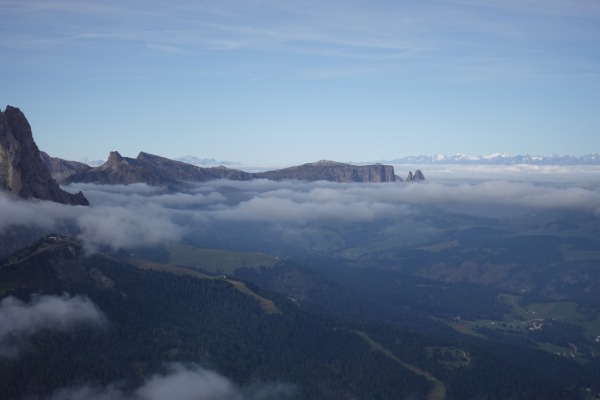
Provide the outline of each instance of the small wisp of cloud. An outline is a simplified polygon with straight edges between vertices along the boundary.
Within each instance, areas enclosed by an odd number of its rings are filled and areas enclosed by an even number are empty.
[[[220,374],[197,365],[184,365],[179,363],[169,364],[166,373],[153,375],[134,391],[127,391],[116,385],[101,387],[88,385],[75,388],[66,388],[58,391],[48,400],[162,400],[166,399],[175,400],[278,400],[293,399],[297,392],[297,387],[289,384],[263,384],[253,385],[247,388],[240,388],[228,379]]]
[[[67,331],[81,324],[99,326],[107,323],[104,315],[90,299],[84,296],[70,296],[65,293],[61,296],[43,295],[34,295],[29,303],[25,303],[17,298],[10,296],[0,300],[0,357],[13,357],[18,355],[21,345],[26,339],[39,332],[46,330],[62,332]]]

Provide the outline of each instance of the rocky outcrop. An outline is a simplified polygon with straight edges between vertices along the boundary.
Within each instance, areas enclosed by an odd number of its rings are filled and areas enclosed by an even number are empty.
[[[419,169],[417,169],[414,174],[410,170],[406,180],[407,182],[416,181],[421,181],[425,180],[425,178],[421,170]]]
[[[311,181],[323,180],[337,182],[393,182],[400,179],[394,173],[393,167],[379,164],[359,166],[329,161],[321,161],[283,169],[258,173],[250,173],[221,166],[209,168],[205,168],[142,152],[135,159],[121,156],[118,152],[114,151],[110,155],[106,163],[99,167],[85,170],[71,175],[65,178],[61,183],[68,183],[79,182],[105,184],[121,184],[144,183],[155,186],[166,186],[180,184],[186,182],[203,182],[220,179],[243,181],[260,178],[280,181],[292,179]]]
[[[135,158],[123,157],[118,152],[112,151],[104,165],[74,174],[64,179],[64,183],[80,182],[106,184],[121,184],[144,183],[154,186],[166,186],[180,184],[186,182],[204,182],[217,179],[250,180],[253,176],[245,172],[223,167],[204,168],[189,164],[142,152]]]
[[[65,204],[78,205],[89,205],[88,201],[82,193],[73,194],[63,191],[52,177],[43,160],[39,150],[33,139],[31,127],[24,115],[18,108],[7,106],[5,111],[0,113],[0,189],[13,193],[22,198],[34,198],[53,201]]]
[[[175,181],[180,182],[190,181],[203,182],[218,179],[222,179],[239,180],[243,181],[252,179],[252,174],[242,171],[221,166],[207,168],[194,165],[146,153],[141,152],[136,159],[142,161],[147,165],[151,165],[164,171]]]
[[[84,172],[92,168],[88,165],[80,162],[73,161],[69,161],[59,158],[49,156],[46,152],[40,151],[41,158],[52,177],[52,178],[58,182],[62,182],[75,173]]]
[[[381,164],[365,165],[360,166],[324,160],[318,162],[305,164],[298,166],[278,170],[256,173],[253,177],[274,180],[286,180],[293,179],[311,181],[317,181],[321,180],[337,182],[396,182],[396,177],[393,167]]]

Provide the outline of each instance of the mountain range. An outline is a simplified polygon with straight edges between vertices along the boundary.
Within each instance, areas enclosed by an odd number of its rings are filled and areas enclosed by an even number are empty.
[[[431,155],[413,155],[389,160],[385,160],[365,162],[348,162],[351,164],[357,164],[361,165],[378,163],[395,165],[402,164],[422,164],[426,165],[437,164],[482,165],[516,165],[520,164],[529,165],[555,165],[559,166],[578,165],[600,165],[600,153],[592,153],[581,156],[567,155],[509,155],[505,153],[494,153],[487,155],[468,155],[464,154],[446,155],[439,154]],[[222,166],[238,166],[240,163],[229,161],[221,161],[211,158],[201,158],[189,155],[188,156],[176,158],[175,160],[203,167],[224,165]],[[105,161],[99,160],[82,159],[80,162],[95,167],[102,165]]]
[[[174,160],[184,162],[186,163],[203,167],[228,166],[237,166],[241,163],[231,161],[221,160],[217,160],[213,158],[202,158],[191,155],[186,155],[188,156],[179,157]]]
[[[278,170],[255,173],[250,173],[222,166],[204,167],[143,152],[135,158],[123,157],[116,151],[111,152],[106,162],[96,168],[81,162],[64,160],[40,151],[34,141],[31,128],[25,116],[18,108],[7,106],[6,111],[0,114],[0,187],[21,197],[55,201],[68,204],[87,205],[88,201],[82,193],[70,194],[61,189],[58,184],[80,183],[121,184],[144,183],[155,186],[171,186],[189,182],[203,182],[219,179],[242,181],[254,179],[284,180],[291,179],[311,181],[325,180],[335,182],[388,182],[403,181],[395,175],[393,166],[379,164],[367,165],[352,165],[326,160]],[[417,170],[414,175],[410,172],[407,179],[409,181],[425,179],[421,171]],[[199,161],[188,157],[188,161]]]
[[[186,182],[204,182],[217,179],[224,179],[240,181],[255,179],[267,179],[277,181],[293,179],[297,180],[314,181],[324,180],[334,182],[388,182],[403,181],[400,177],[395,175],[393,166],[379,164],[367,165],[354,165],[325,160],[277,170],[263,172],[251,173],[222,166],[214,167],[202,167],[142,152],[135,158],[124,157],[114,150],[103,165],[93,168],[80,163],[45,156],[46,166],[60,184],[79,183],[120,184],[145,183],[149,185],[160,186],[176,185]],[[410,171],[408,181],[426,179],[421,171],[417,170],[414,175]]]
[[[495,153],[490,155],[476,156],[462,154],[450,155],[422,155],[408,156],[391,160],[379,161],[387,164],[451,164],[474,165],[514,165],[518,164],[537,165],[555,165],[559,166],[576,165],[600,165],[600,153],[593,153],[581,156],[565,155],[534,156],[530,155],[517,155],[513,156],[503,153]]]

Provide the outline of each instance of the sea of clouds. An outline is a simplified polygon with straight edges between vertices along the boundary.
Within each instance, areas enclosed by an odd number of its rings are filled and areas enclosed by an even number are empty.
[[[224,223],[260,223],[300,227],[318,223],[355,224],[397,219],[408,215],[425,212],[429,208],[433,207],[499,218],[548,209],[568,209],[600,214],[600,167],[504,166],[500,167],[480,166],[434,166],[426,172],[426,181],[418,183],[399,182],[391,183],[349,183],[253,180],[244,182],[222,180],[188,185],[176,192],[143,184],[118,185],[74,184],[64,188],[73,192],[82,190],[92,206],[67,206],[45,201],[25,201],[0,193],[0,232],[15,224],[37,227],[51,231],[57,227],[67,225],[76,227],[78,237],[87,243],[117,249],[180,241],[190,232]]]

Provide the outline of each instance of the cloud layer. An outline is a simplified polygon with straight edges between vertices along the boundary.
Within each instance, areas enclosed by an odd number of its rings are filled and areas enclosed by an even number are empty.
[[[34,296],[29,303],[25,303],[14,297],[10,296],[0,300],[0,356],[10,357],[17,354],[23,341],[29,337],[43,330],[66,331],[80,324],[102,325],[106,320],[102,313],[87,297],[77,296],[71,297],[65,294],[61,296]]]
[[[258,223],[294,227],[328,224],[357,224],[378,221],[393,221],[428,210],[434,207],[496,217],[550,209],[572,209],[600,214],[600,185],[597,180],[598,169],[571,171],[549,168],[521,169],[513,167],[475,168],[440,167],[428,174],[428,180],[418,184],[409,183],[373,184],[343,184],[328,182],[271,181],[257,180],[245,182],[219,181],[189,185],[180,192],[139,184],[124,186],[81,184],[68,187],[69,191],[82,190],[92,203],[92,207],[74,207],[39,201],[35,202],[19,200],[0,194],[0,233],[13,224],[19,224],[51,230],[66,226],[71,227],[79,238],[92,245],[107,246],[118,249],[180,241],[191,233],[239,223]]]
[[[62,389],[53,395],[49,400],[163,400],[167,399],[174,400],[275,400],[293,398],[296,392],[296,387],[286,384],[266,384],[256,385],[242,390],[226,378],[213,371],[208,370],[196,365],[186,366],[176,363],[169,366],[167,373],[154,375],[147,380],[138,388],[132,392],[127,392],[114,385],[103,387],[85,386],[77,388]]]

